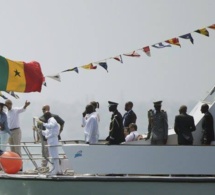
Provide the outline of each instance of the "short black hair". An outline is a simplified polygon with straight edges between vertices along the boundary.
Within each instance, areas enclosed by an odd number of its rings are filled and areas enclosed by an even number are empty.
[[[52,117],[52,114],[49,112],[45,112],[44,114],[44,118],[47,120]]]
[[[130,123],[129,126],[129,128],[133,127],[136,131],[137,129],[137,125],[134,123]]]
[[[86,106],[86,113],[89,114],[95,111],[95,107],[91,104],[90,104]]]
[[[208,104],[203,104],[202,107],[203,108],[206,110],[210,109],[209,108]]]

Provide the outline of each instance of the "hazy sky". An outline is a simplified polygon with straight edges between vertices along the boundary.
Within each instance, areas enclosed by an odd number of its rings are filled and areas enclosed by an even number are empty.
[[[215,23],[214,0],[156,0],[75,0],[16,0],[1,1],[0,20],[1,24],[0,39],[0,47],[1,55],[12,60],[19,60],[27,62],[34,60],[40,62],[44,76],[59,73],[64,70],[97,61],[120,54],[127,53],[139,48],[152,45],[193,31],[211,25]],[[147,110],[154,106],[152,102],[156,100],[164,100],[163,107],[169,114],[169,125],[173,123],[173,118],[181,104],[193,105],[200,99],[214,86],[215,70],[214,62],[215,40],[215,30],[208,29],[210,38],[193,32],[194,46],[188,40],[180,39],[181,47],[173,46],[169,48],[159,49],[151,48],[151,57],[146,56],[143,52],[139,51],[141,58],[123,57],[123,65],[114,60],[107,60],[109,73],[99,66],[96,70],[86,70],[79,68],[79,74],[74,72],[61,73],[61,83],[46,77],[47,87],[43,87],[41,93],[18,94],[20,99],[11,98],[15,106],[22,106],[26,100],[32,101],[30,107],[21,116],[21,125],[24,137],[32,136],[32,117],[41,115],[41,107],[45,104],[50,104],[52,113],[57,113],[66,121],[63,138],[68,139],[83,139],[83,130],[80,126],[81,120],[81,114],[87,103],[93,100],[99,101],[101,106],[100,112],[101,118],[100,130],[103,138],[108,134],[108,127],[111,114],[108,110],[108,100],[119,102],[119,110],[123,115],[125,102],[131,100],[134,104],[134,110],[138,116],[137,124],[141,132],[146,132]]]

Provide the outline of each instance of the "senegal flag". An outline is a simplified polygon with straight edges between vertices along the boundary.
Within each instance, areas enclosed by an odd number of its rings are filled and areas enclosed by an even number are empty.
[[[19,61],[13,61],[0,56],[0,91],[6,91],[27,92],[36,92],[36,91],[40,92],[41,90],[42,85],[43,81],[43,75],[39,63],[34,61],[32,62],[27,63]]]

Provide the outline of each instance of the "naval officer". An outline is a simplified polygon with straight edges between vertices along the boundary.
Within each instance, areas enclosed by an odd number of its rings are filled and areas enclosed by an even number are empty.
[[[157,101],[155,102],[154,103],[153,101],[155,110],[149,110],[148,113],[149,124],[148,125],[148,134],[146,140],[150,138],[151,138],[151,144],[154,145],[164,145],[167,143],[168,135],[168,121],[167,114],[165,111],[161,110],[161,107],[162,101]]]
[[[109,128],[109,136],[105,139],[109,142],[107,143],[113,145],[117,144],[121,144],[120,143],[125,141],[123,128],[122,117],[121,113],[117,110],[118,103],[112,102],[113,101],[108,101],[109,105],[109,111],[114,113],[111,115],[111,120]]]

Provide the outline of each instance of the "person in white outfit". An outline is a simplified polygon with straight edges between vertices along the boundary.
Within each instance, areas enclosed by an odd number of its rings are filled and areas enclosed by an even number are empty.
[[[93,113],[95,116],[96,117],[98,126],[96,136],[98,137],[96,138],[98,142],[99,138],[99,128],[100,116],[98,111],[99,107],[99,103],[94,101],[93,101],[89,103],[91,104],[89,105],[93,105],[94,108]],[[85,127],[86,125],[87,119],[89,118],[89,114],[86,113],[86,109],[82,114],[83,115],[82,120],[82,125],[80,126]],[[85,135],[85,142],[86,140],[86,133]]]
[[[139,134],[137,131],[137,125],[135,123],[131,123],[129,126],[129,130],[130,132],[125,138],[125,142],[137,141],[140,135]]]
[[[88,116],[87,120],[86,118],[86,123],[84,131],[85,135],[85,142],[88,144],[93,144],[98,142],[98,122],[97,117],[94,112],[94,108],[93,105],[90,104],[86,106],[86,113]]]
[[[57,148],[58,142],[58,137],[60,130],[60,126],[50,112],[46,112],[44,115],[45,120],[49,122],[45,123],[41,122],[43,121],[38,121],[38,123],[43,124],[43,126],[47,129],[44,131],[42,131],[42,134],[46,137],[48,145],[49,145],[48,149],[49,153],[49,155],[52,159],[51,160],[53,164],[53,169],[50,173],[50,175],[62,174],[62,172],[60,168],[59,162],[59,158],[58,147]],[[54,147],[55,146],[57,147]]]

